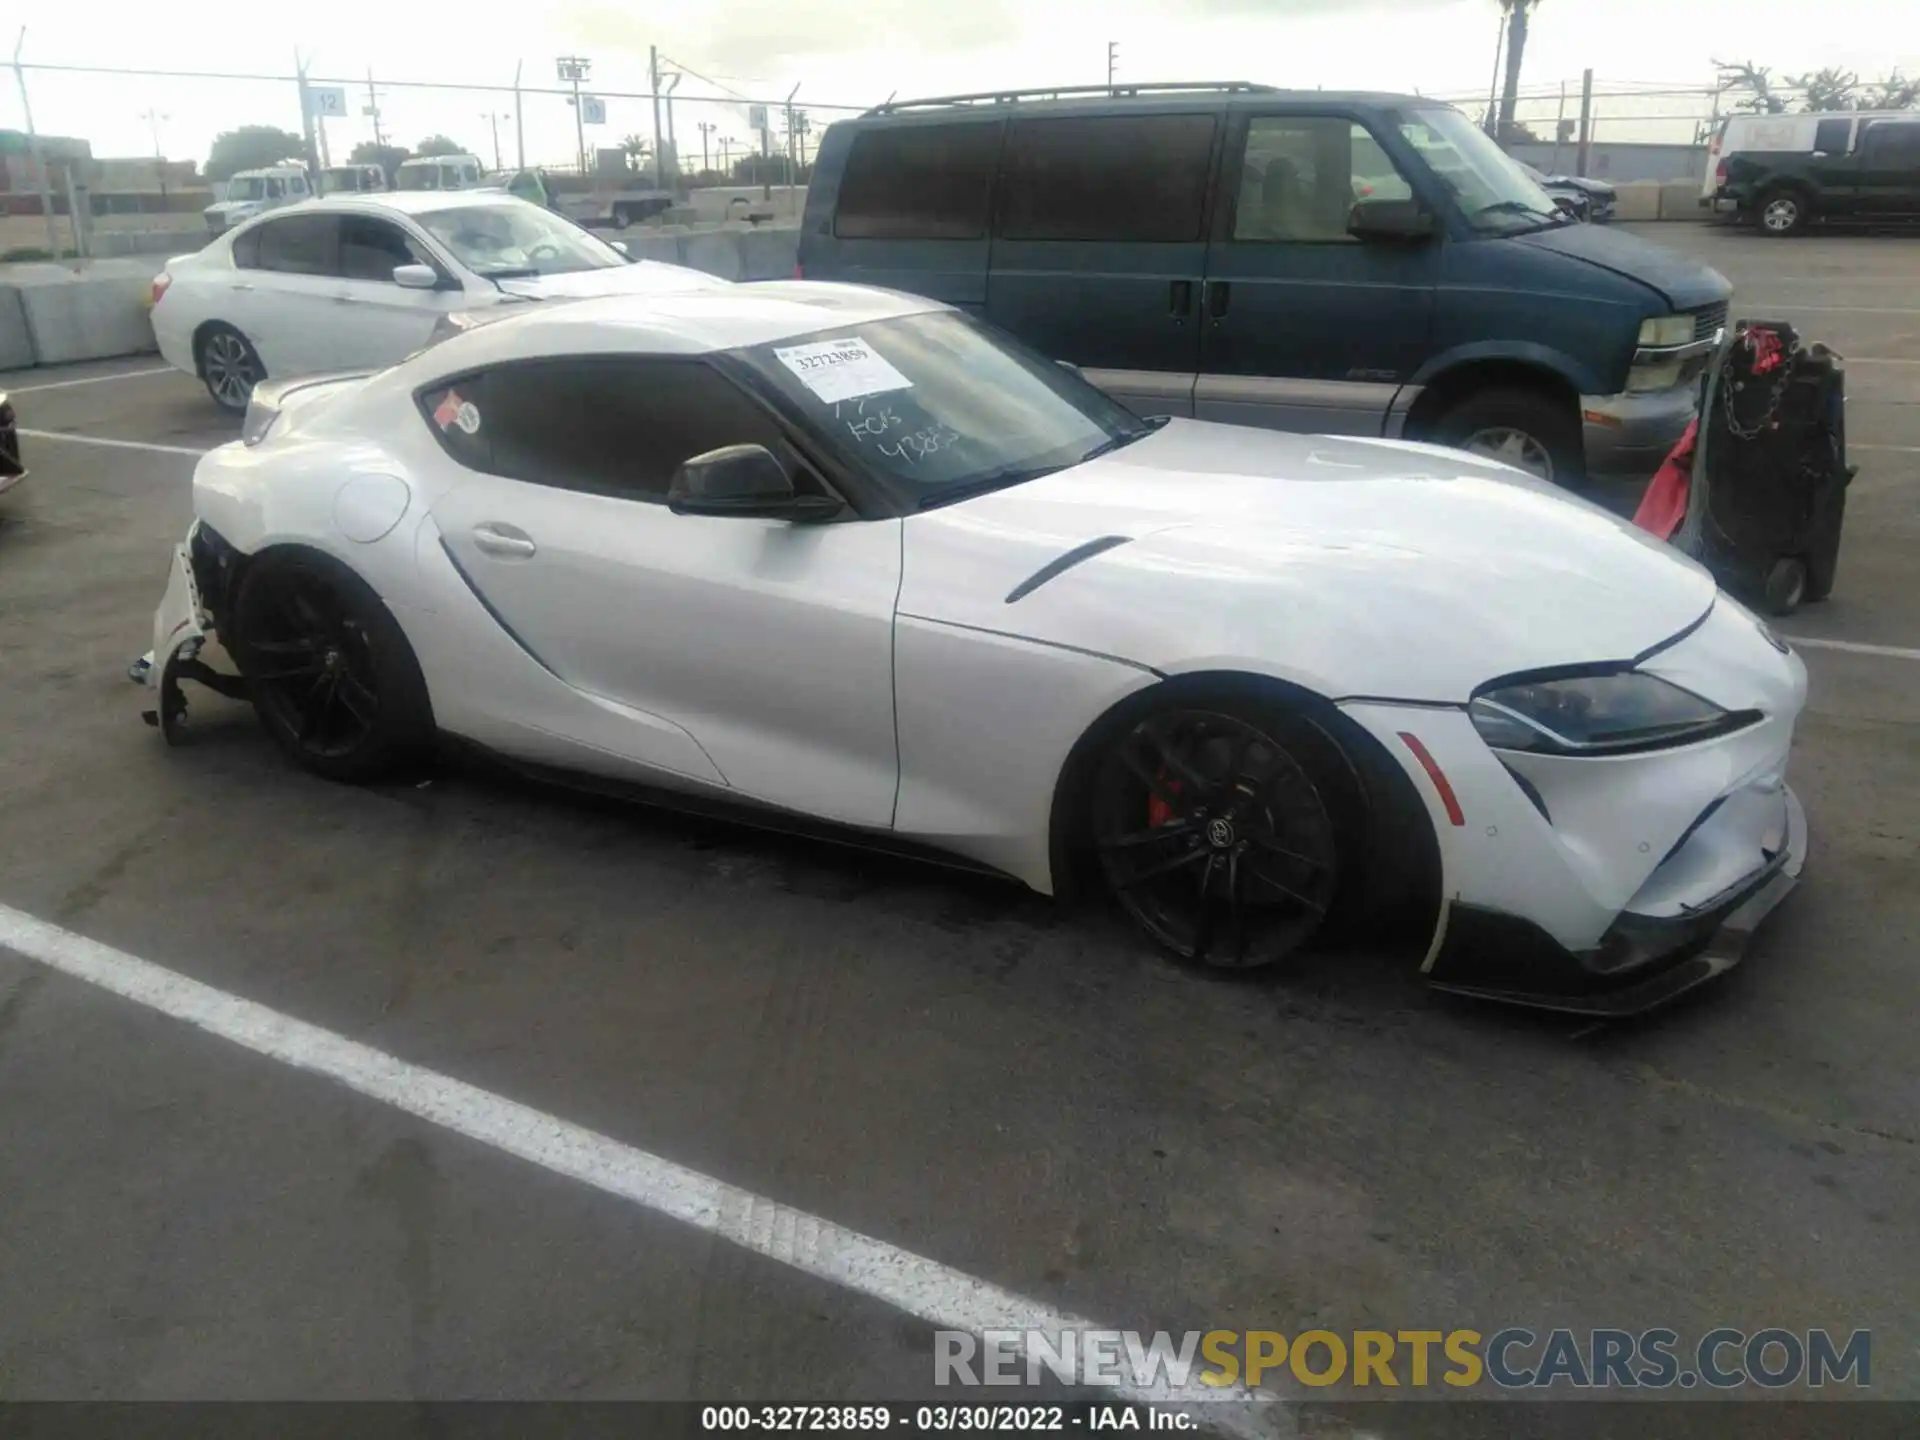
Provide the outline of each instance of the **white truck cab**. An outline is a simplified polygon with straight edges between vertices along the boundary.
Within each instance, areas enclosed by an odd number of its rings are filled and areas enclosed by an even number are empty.
[[[367,163],[332,166],[321,172],[321,194],[328,195],[386,192],[389,188],[384,168],[378,164]]]
[[[210,234],[217,235],[261,213],[309,198],[314,192],[304,165],[290,161],[267,167],[237,171],[226,183],[221,199],[203,211]]]
[[[397,167],[394,186],[395,191],[461,190],[481,188],[486,173],[479,158],[469,153],[414,157],[404,161]]]

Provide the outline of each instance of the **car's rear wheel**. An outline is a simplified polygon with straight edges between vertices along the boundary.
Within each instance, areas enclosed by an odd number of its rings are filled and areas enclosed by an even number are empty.
[[[1187,961],[1225,969],[1249,969],[1276,964],[1304,950],[1318,935],[1339,888],[1342,863],[1337,803],[1301,722],[1255,705],[1193,697],[1140,715],[1115,729],[1092,772],[1087,808],[1089,839],[1107,887],[1129,917],[1165,948]]]
[[[202,379],[215,403],[231,413],[245,414],[254,386],[267,377],[264,366],[251,343],[237,330],[225,324],[214,324],[201,335],[199,360]]]
[[[1783,188],[1768,192],[1761,197],[1755,211],[1756,224],[1763,234],[1774,237],[1784,237],[1798,232],[1805,227],[1811,215],[1811,209],[1804,195],[1797,191]]]
[[[1584,480],[1584,450],[1577,414],[1566,402],[1545,393],[1514,387],[1497,387],[1472,393],[1441,414],[1430,434],[1436,442],[1505,463],[1553,483],[1574,487]]]
[[[397,621],[371,589],[348,569],[322,556],[302,552],[265,555],[247,569],[236,596],[233,656],[246,679],[262,724],[283,750],[300,765],[331,780],[362,782],[382,778],[422,755],[432,741],[433,723],[427,691],[415,657]]]

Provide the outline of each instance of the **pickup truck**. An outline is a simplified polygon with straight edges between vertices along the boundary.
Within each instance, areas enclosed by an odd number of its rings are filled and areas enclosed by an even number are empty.
[[[667,210],[675,203],[673,194],[665,190],[646,188],[612,190],[600,188],[588,190],[569,188],[537,169],[496,172],[486,178],[482,188],[500,189],[560,214],[584,227],[624,229]]]
[[[1864,221],[1920,220],[1920,113],[1909,117],[1853,120],[1842,117],[1822,120],[1811,150],[1756,151],[1735,153],[1719,162],[1714,175],[1713,204],[1753,223],[1763,235],[1780,237],[1798,233],[1819,218]]]

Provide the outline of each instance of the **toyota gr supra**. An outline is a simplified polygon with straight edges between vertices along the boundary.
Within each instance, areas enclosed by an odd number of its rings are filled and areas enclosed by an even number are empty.
[[[1807,681],[1800,659],[1698,567],[1611,516],[1494,462],[1435,447],[1136,418],[1068,370],[937,303],[860,287],[785,283],[543,306],[454,334],[381,374],[270,383],[255,391],[241,440],[207,454],[194,476],[195,519],[156,617],[152,722],[177,732],[186,677],[250,699],[274,740],[310,771],[342,781],[372,780],[450,736],[521,766],[930,849],[1053,893],[1091,882],[1162,946],[1196,964],[1242,968],[1278,963],[1388,902],[1420,913],[1424,974],[1439,986],[1595,1014],[1640,1010],[1721,971],[1801,871],[1807,828],[1784,772]]]

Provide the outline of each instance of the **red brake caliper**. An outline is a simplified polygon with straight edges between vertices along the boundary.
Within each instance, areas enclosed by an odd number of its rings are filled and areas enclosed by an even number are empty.
[[[1181,784],[1176,780],[1168,780],[1163,769],[1155,777],[1155,788],[1149,792],[1147,811],[1148,827],[1154,828],[1171,823],[1175,817],[1173,806],[1161,799],[1159,791],[1163,790],[1170,795],[1179,796]]]

